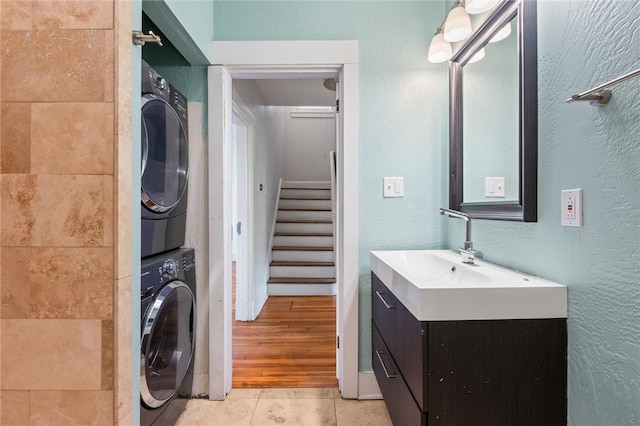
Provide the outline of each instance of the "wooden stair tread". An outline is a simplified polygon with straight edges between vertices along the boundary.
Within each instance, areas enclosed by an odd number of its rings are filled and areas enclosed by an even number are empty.
[[[276,278],[269,278],[268,283],[273,284],[277,283],[280,284],[335,284],[336,282],[335,278],[299,278],[281,277]]]
[[[329,201],[331,200],[330,196],[329,198],[325,197],[310,197],[306,198],[296,197],[290,197],[282,196],[281,195],[280,200],[286,200],[307,201],[311,200],[316,201]]]
[[[283,208],[279,208],[279,211],[297,211],[301,212],[314,211],[325,211],[329,212],[332,210],[329,208]]]
[[[277,250],[298,251],[333,251],[333,247],[324,246],[320,247],[308,246],[275,246],[274,245],[273,250]]]
[[[275,223],[280,224],[328,224],[332,223],[331,221],[315,220],[279,220]]]
[[[283,186],[282,189],[293,190],[321,190],[326,191],[332,189],[329,187],[291,187]]]
[[[327,262],[307,261],[272,261],[270,266],[309,266],[313,267],[318,266],[328,266],[332,267],[335,266],[334,262]]]
[[[330,233],[305,233],[283,232],[277,232],[276,231],[275,236],[290,236],[294,237],[299,236],[322,237],[330,237],[334,234]]]

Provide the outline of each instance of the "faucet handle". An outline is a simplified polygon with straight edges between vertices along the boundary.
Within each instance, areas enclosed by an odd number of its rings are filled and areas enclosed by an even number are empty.
[[[460,247],[459,251],[463,258],[463,263],[468,264],[474,264],[474,262],[476,258],[476,250],[474,250],[470,248],[468,249]]]

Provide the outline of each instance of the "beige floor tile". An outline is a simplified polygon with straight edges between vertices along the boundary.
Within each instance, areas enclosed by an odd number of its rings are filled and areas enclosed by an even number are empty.
[[[234,398],[223,401],[211,401],[204,399],[193,399],[188,402],[184,411],[176,423],[177,426],[196,426],[200,425],[215,426],[249,426],[258,400],[256,399],[232,399]]]
[[[260,398],[263,399],[334,399],[335,397],[334,388],[282,388],[280,389],[263,389]]]
[[[285,424],[290,425],[336,425],[335,406],[333,399],[259,399],[251,425],[254,426],[277,425]]]
[[[335,401],[335,407],[337,422],[338,426],[346,426],[367,425],[372,426],[393,425],[390,419],[383,400],[349,400],[339,399]]]
[[[261,396],[262,389],[232,389],[230,393],[227,395],[226,399],[259,399]]]

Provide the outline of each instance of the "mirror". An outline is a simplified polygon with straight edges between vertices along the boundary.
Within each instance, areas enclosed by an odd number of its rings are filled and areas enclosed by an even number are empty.
[[[537,59],[536,3],[532,0],[506,0],[497,7],[454,55],[449,63],[450,97],[450,208],[465,212],[473,218],[535,222],[537,218]],[[488,43],[505,25],[510,25],[514,34],[498,43]],[[474,62],[474,57],[482,48],[487,55],[482,61]]]

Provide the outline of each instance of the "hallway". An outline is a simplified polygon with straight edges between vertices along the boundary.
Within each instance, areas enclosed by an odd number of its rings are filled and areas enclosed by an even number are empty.
[[[338,386],[336,375],[336,296],[270,296],[257,319],[251,322],[233,320],[233,388],[329,388]],[[233,315],[235,319],[235,290]]]

